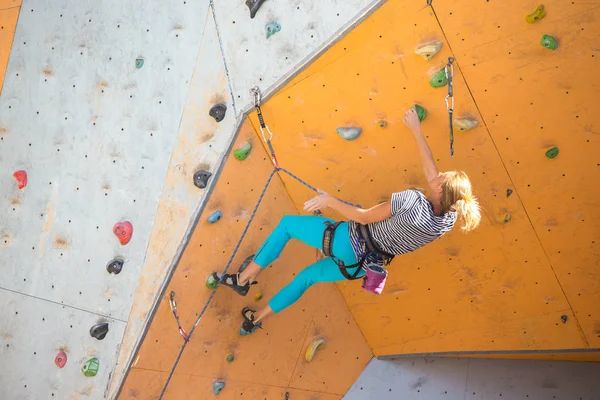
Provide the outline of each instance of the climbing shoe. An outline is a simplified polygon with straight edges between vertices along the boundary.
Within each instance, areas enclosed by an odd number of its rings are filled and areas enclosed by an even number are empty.
[[[256,281],[248,282],[244,285],[238,284],[239,274],[220,274],[214,273],[213,275],[218,279],[220,275],[220,284],[224,285],[233,289],[237,293],[242,296],[246,296],[248,293],[251,285],[258,283]]]
[[[254,317],[255,311],[248,307],[246,307],[242,310],[242,314],[244,321],[240,330],[240,335],[243,336],[249,335],[259,328],[262,329],[262,322],[254,323],[255,315]]]

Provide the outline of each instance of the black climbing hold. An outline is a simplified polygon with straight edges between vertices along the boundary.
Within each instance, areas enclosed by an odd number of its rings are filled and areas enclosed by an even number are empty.
[[[568,319],[568,316],[566,315],[562,315],[561,317],[561,321],[564,323],[566,323]]]
[[[510,189],[507,189],[506,193],[506,197],[508,197],[514,192]]]
[[[208,184],[208,180],[212,175],[212,173],[208,171],[202,170],[198,171],[194,174],[194,185],[199,188],[203,189],[206,188],[207,184]]]
[[[265,0],[246,0],[245,3],[248,7],[250,11],[250,16],[252,20],[255,17],[256,13],[259,9]]]
[[[256,254],[252,254],[249,256],[243,261],[238,270],[238,273],[242,273],[253,260],[255,255]]]
[[[212,117],[217,121],[215,122],[220,122],[224,119],[226,112],[227,108],[226,105],[222,104],[216,104],[210,109],[209,114]]]
[[[112,260],[107,264],[106,268],[109,273],[117,275],[121,272],[124,264],[124,260],[122,259],[117,258]]]
[[[109,331],[108,326],[109,328],[109,323],[100,323],[95,325],[90,328],[90,335],[98,340],[103,340],[108,332]]]

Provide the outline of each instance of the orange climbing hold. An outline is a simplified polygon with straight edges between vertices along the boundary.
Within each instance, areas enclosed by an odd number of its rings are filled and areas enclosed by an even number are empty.
[[[27,172],[23,170],[21,170],[14,172],[13,175],[16,180],[18,184],[18,188],[21,189],[25,188],[28,182],[27,173]]]
[[[127,245],[130,241],[132,237],[133,231],[133,227],[130,221],[124,221],[123,222],[119,222],[114,225],[113,230],[114,233],[117,237],[122,245]]]

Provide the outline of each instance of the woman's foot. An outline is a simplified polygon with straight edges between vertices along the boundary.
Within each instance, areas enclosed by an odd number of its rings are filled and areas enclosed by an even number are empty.
[[[242,310],[242,314],[244,321],[240,330],[240,335],[245,336],[253,333],[256,329],[261,328],[262,330],[262,322],[255,322],[255,311],[248,307],[246,307]]]
[[[220,284],[231,288],[237,293],[242,296],[246,296],[249,291],[251,285],[258,283],[256,281],[250,282],[249,281],[244,284],[240,284],[240,279],[239,274],[221,274],[216,272],[212,275],[217,279],[218,279]]]

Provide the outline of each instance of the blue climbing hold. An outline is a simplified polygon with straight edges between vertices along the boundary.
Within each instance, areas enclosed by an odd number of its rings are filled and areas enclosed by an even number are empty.
[[[212,386],[213,388],[214,395],[217,396],[224,388],[225,387],[225,383],[223,382],[214,382]]]
[[[275,22],[265,25],[267,26],[265,27],[266,33],[266,38],[268,39],[273,35],[281,30],[281,25]]]
[[[336,130],[337,132],[343,139],[348,140],[353,140],[357,138],[361,133],[362,132],[362,128],[358,127],[338,127]]]
[[[208,222],[212,224],[217,222],[222,218],[222,214],[220,210],[218,210],[208,217]]]

